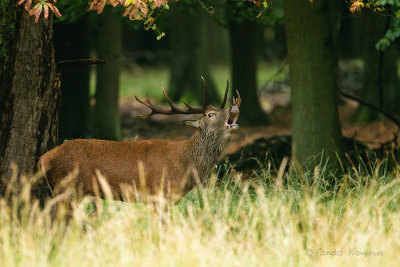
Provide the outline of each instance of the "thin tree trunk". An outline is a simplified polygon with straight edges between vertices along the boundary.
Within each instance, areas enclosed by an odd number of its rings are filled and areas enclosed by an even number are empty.
[[[254,18],[242,18],[242,22],[230,21],[229,23],[229,27],[231,50],[231,64],[232,86],[233,90],[238,90],[243,100],[240,109],[240,123],[243,124],[260,125],[269,123],[268,117],[263,111],[258,99],[257,88],[257,65],[258,47],[259,35],[258,26]],[[233,9],[242,8],[244,7],[237,7],[235,1],[230,1],[226,4],[228,9]],[[234,10],[228,10],[227,14],[241,13]]]
[[[89,81],[90,67],[79,65],[68,65],[61,68],[62,78],[61,88],[63,97],[59,115],[59,140],[61,143],[66,139],[82,138],[89,135],[89,116],[90,112],[89,99]],[[88,15],[70,24],[57,23],[54,27],[54,44],[56,52],[55,55],[57,61],[73,59],[80,59],[89,58],[90,40]]]
[[[104,10],[104,16],[99,18],[98,31],[96,41],[97,56],[108,61],[107,64],[97,66],[96,95],[96,101],[93,114],[93,136],[100,139],[117,140],[121,140],[121,127],[118,102],[119,98],[120,61],[121,53],[121,25],[119,19],[109,10]]]
[[[274,44],[272,44],[274,48],[276,58],[280,60],[284,60],[287,56],[286,42],[285,29],[284,25],[280,24],[276,24],[274,28]]]
[[[223,16],[222,11],[223,13],[223,8],[215,7],[216,15],[212,16],[208,16],[204,19],[206,19],[206,24],[208,31],[208,38],[207,36],[208,44],[208,53],[207,57],[209,58],[209,63],[221,65],[225,65],[229,63],[230,54],[229,39],[229,34],[227,29],[218,24],[214,16]]]
[[[398,76],[397,60],[398,54],[397,46],[394,44],[390,45],[385,51],[377,51],[375,45],[385,33],[390,25],[388,24],[391,17],[384,17],[368,12],[364,12],[362,17],[363,21],[364,36],[363,47],[364,73],[364,77],[363,86],[361,94],[361,98],[368,103],[382,108],[396,114],[400,114],[400,109],[398,103],[400,100],[400,84]],[[381,117],[380,114],[364,106],[360,106],[353,119],[356,122],[367,122],[375,120]]]
[[[297,166],[303,165],[314,166],[320,162],[322,153],[324,162],[328,157],[332,167],[337,166],[337,159],[343,159],[343,154],[340,125],[338,115],[336,79],[336,65],[334,37],[336,33],[331,33],[337,29],[337,17],[330,16],[331,7],[328,0],[316,1],[312,3],[305,1],[295,1],[285,0],[284,5],[290,73],[292,104],[292,129],[293,133],[292,152],[293,159]],[[314,161],[309,160],[315,157]]]
[[[170,32],[169,36],[172,49],[170,83],[168,90],[170,97],[176,102],[185,95],[194,98],[197,102],[202,103],[203,95],[203,85],[200,77],[203,76],[207,82],[208,90],[208,103],[219,103],[220,97],[217,92],[212,78],[210,74],[208,62],[208,38],[206,23],[203,12],[199,6],[195,5],[193,8],[193,13],[185,9],[178,5],[171,11]]]
[[[44,21],[42,19],[36,24],[33,17],[28,17],[27,12],[20,9],[17,13],[14,1],[8,4],[3,1],[0,6],[1,25],[7,20],[7,27],[0,27],[1,40],[4,36],[6,41],[1,43],[1,72],[0,117],[0,177],[8,179],[11,174],[10,163],[15,163],[18,167],[20,172],[30,174],[36,171],[35,167],[39,156],[54,147],[57,142],[57,133],[58,107],[60,96],[59,87],[55,85],[56,72],[53,52],[52,35],[52,19]],[[0,185],[0,195],[5,186]]]

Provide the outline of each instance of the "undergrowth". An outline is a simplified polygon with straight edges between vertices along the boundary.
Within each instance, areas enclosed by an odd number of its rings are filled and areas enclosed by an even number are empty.
[[[385,170],[381,162],[366,168],[354,168],[339,178],[336,186],[328,187],[325,181],[331,178],[331,174],[321,166],[310,172],[301,174],[284,170],[274,172],[267,164],[262,166],[262,171],[248,177],[234,171],[226,174],[222,181],[217,181],[215,172],[211,175],[209,183],[194,189],[178,203],[169,206],[164,221],[145,204],[129,203],[107,200],[95,210],[88,197],[74,205],[70,221],[65,218],[67,209],[62,209],[64,200],[68,198],[68,193],[48,199],[43,209],[31,195],[31,187],[37,177],[15,177],[9,187],[4,198],[0,199],[0,266],[225,266],[307,266],[311,265],[326,266],[395,266],[400,260],[400,231],[399,210],[400,176],[397,167],[391,171]]]

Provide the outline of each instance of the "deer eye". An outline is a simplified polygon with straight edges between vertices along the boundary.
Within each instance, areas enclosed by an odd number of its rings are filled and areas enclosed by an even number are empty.
[[[216,113],[208,113],[208,117],[212,117],[216,115]]]

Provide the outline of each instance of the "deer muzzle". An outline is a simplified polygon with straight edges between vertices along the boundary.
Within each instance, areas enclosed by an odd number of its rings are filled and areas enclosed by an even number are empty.
[[[233,130],[233,129],[237,129],[239,126],[239,125],[235,123],[237,122],[239,114],[239,110],[237,106],[231,106],[229,109],[229,114],[226,123],[227,128]]]

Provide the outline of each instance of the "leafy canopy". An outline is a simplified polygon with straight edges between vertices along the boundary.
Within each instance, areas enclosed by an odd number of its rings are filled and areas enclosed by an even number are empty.
[[[156,10],[162,10],[169,9],[169,3],[179,1],[177,0],[88,0],[87,11],[95,10],[98,14],[102,13],[106,5],[110,5],[114,7],[120,6],[124,9],[123,16],[126,16],[133,20],[143,21],[146,30],[150,29],[155,30],[159,33],[157,39],[159,39],[166,34],[163,32],[159,32],[156,26],[154,17],[153,16]],[[58,18],[62,16],[60,12],[55,5],[58,0],[17,0],[16,6],[22,6],[24,3],[24,8],[30,15],[35,17],[36,24],[43,13],[44,19],[48,19],[51,10]],[[263,9],[260,14],[270,6],[269,0],[240,0],[237,2],[251,2],[259,8]],[[202,0],[196,0],[201,3]]]
[[[350,0],[350,12],[354,13],[355,12],[359,12],[363,9],[369,9],[374,12],[380,14],[384,16],[392,16],[392,25],[390,29],[388,29],[384,36],[380,39],[376,45],[377,50],[383,50],[387,48],[393,41],[400,37],[400,0]]]
[[[114,7],[121,5],[125,10],[122,16],[128,16],[132,20],[138,20],[145,21],[145,24],[150,25],[154,25],[154,19],[152,16],[155,10],[160,8],[169,9],[168,0],[89,0],[87,8],[87,11],[93,10],[97,12],[98,14],[102,13],[106,5],[110,5]],[[39,18],[42,14],[45,19],[48,19],[50,9],[57,17],[61,17],[61,14],[55,5],[58,0],[19,0],[16,5],[17,6],[24,4],[24,8],[29,12],[30,16],[35,16],[35,22],[38,22]],[[173,0],[169,0],[170,2]]]

